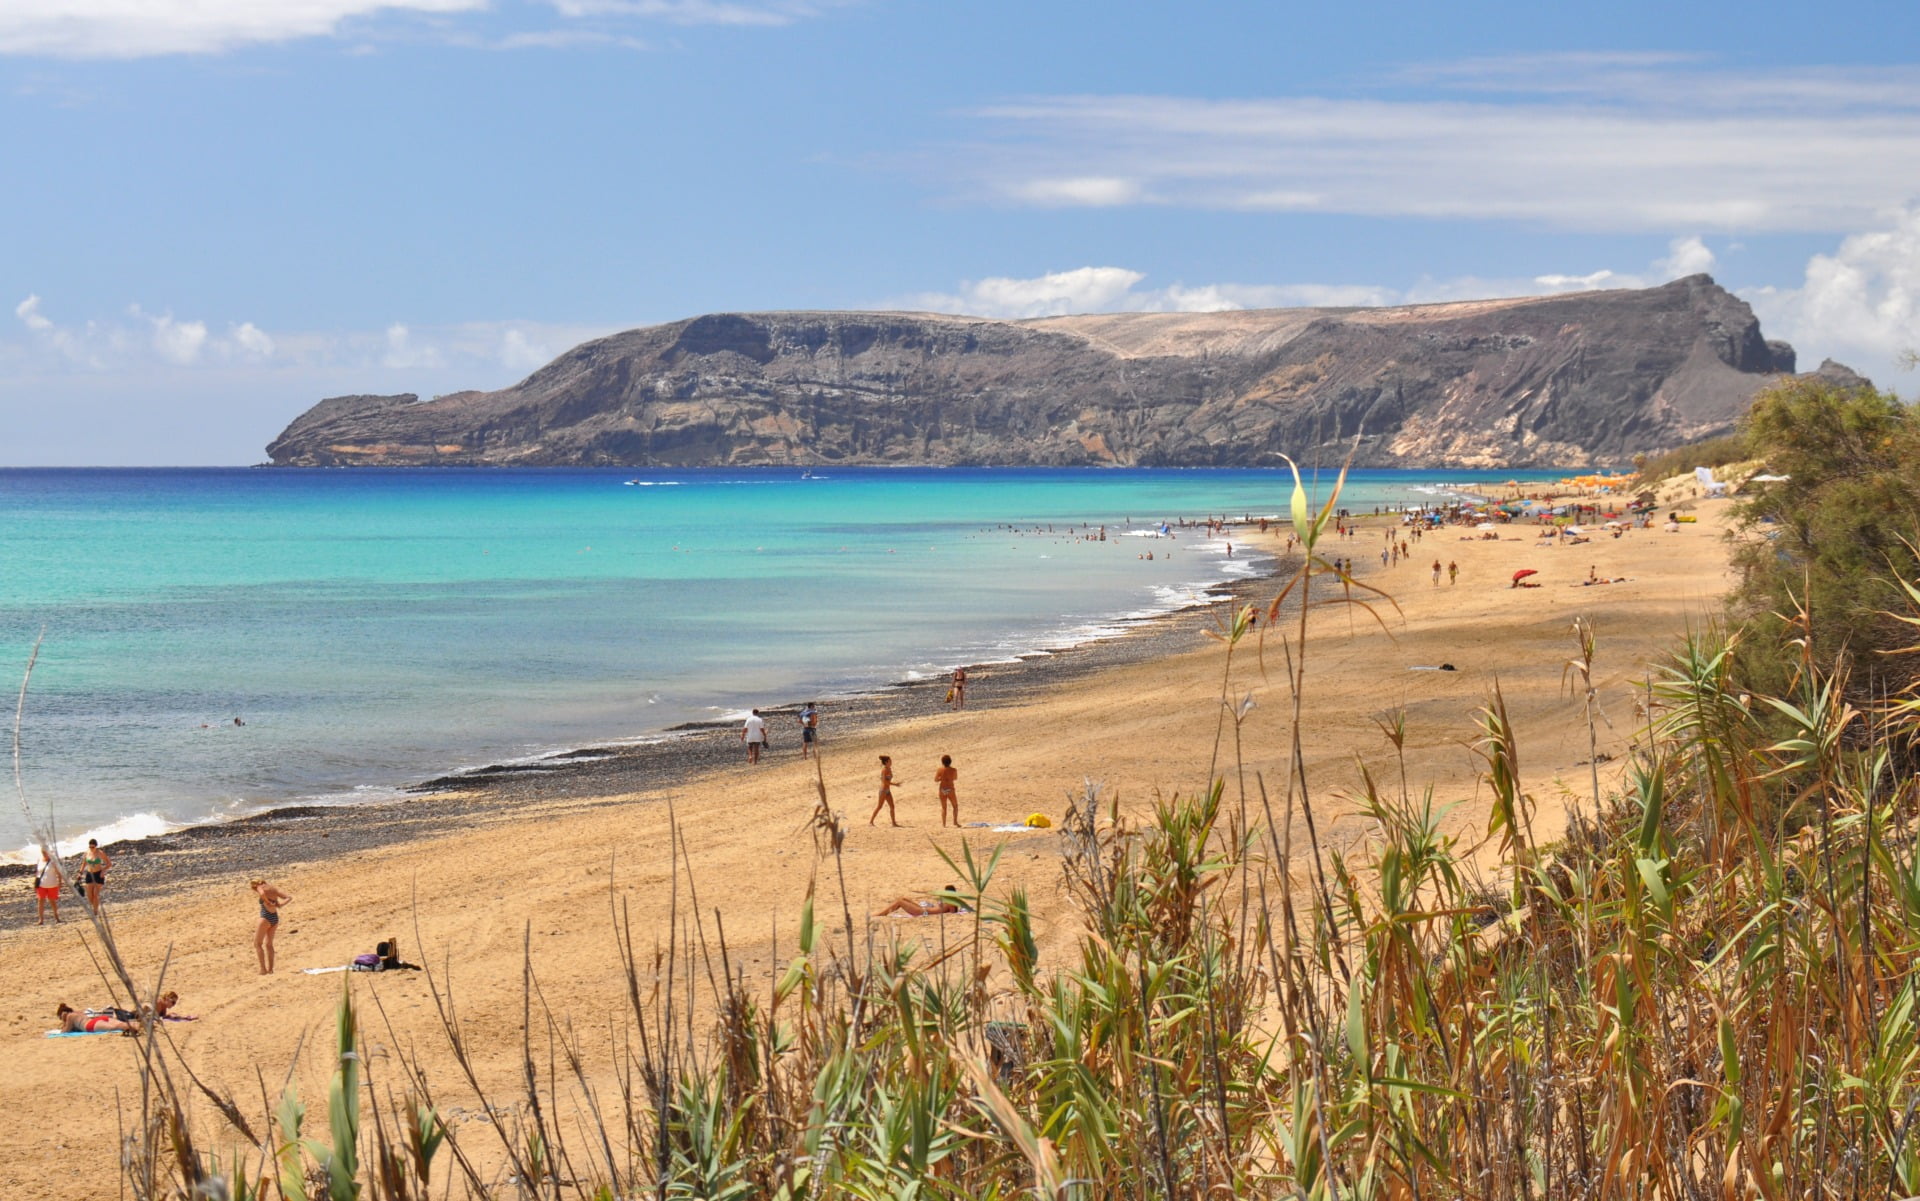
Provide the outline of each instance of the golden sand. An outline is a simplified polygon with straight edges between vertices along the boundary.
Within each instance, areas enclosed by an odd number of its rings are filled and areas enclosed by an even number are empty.
[[[295,898],[282,917],[277,974],[257,975],[251,941],[257,915],[242,861],[226,885],[193,887],[167,899],[109,905],[115,933],[138,978],[151,982],[171,954],[166,981],[201,1020],[166,1028],[202,1081],[233,1094],[263,1130],[260,1077],[275,1095],[291,1065],[322,1119],[333,1015],[344,984],[361,1003],[375,1085],[396,1087],[392,1048],[410,1048],[427,1066],[458,1137],[492,1161],[492,1138],[451,1066],[423,973],[302,975],[300,968],[344,963],[391,932],[452,991],[485,1083],[511,1096],[520,1071],[523,946],[529,949],[545,997],[599,1057],[622,1032],[625,987],[609,924],[616,903],[629,914],[643,960],[667,931],[670,906],[712,936],[718,912],[735,966],[763,984],[792,955],[800,910],[817,862],[806,824],[815,802],[814,771],[790,738],[766,762],[690,779],[677,787],[483,822],[406,846],[304,864],[274,880]],[[1523,776],[1549,826],[1563,800],[1588,794],[1587,727],[1562,678],[1577,615],[1597,630],[1602,755],[1618,756],[1637,726],[1633,692],[1677,635],[1713,615],[1728,586],[1724,501],[1710,501],[1678,534],[1646,529],[1573,547],[1538,549],[1530,526],[1502,527],[1500,541],[1464,540],[1451,528],[1414,543],[1411,562],[1381,570],[1382,518],[1324,551],[1351,555],[1395,603],[1312,612],[1303,739],[1322,840],[1352,852],[1369,834],[1347,797],[1359,782],[1358,761],[1397,783],[1401,771],[1375,721],[1397,707],[1408,717],[1407,775],[1417,789],[1429,781],[1463,836],[1483,832],[1487,811],[1472,749],[1474,712],[1498,680],[1520,738]],[[943,708],[854,738],[836,738],[830,709],[822,722],[824,780],[832,804],[851,824],[843,858],[858,940],[899,931],[938,938],[936,919],[869,919],[886,900],[950,882],[936,848],[1006,846],[996,887],[1025,886],[1037,913],[1044,969],[1077,929],[1059,884],[1055,834],[941,830],[932,776],[941,754],[953,755],[965,821],[1015,821],[1034,811],[1057,815],[1090,778],[1131,805],[1205,788],[1218,738],[1221,772],[1283,796],[1291,707],[1275,630],[1226,659],[1222,644],[1196,636],[1191,649],[1065,684],[1028,703],[954,713]],[[14,1068],[0,1077],[6,1197],[116,1196],[115,1139],[137,1089],[131,1040],[108,1037],[45,1039],[56,1001],[95,1006],[107,1001],[85,921],[34,927],[29,891],[0,941],[0,1032]],[[894,756],[901,829],[868,827],[881,752]],[[201,1146],[230,1154],[241,1141],[201,1102],[194,1111]],[[692,872],[672,885],[668,800],[679,822]],[[828,937],[845,940],[831,867],[820,879]],[[1237,737],[1222,723],[1222,688],[1235,701],[1253,699]],[[1433,559],[1460,564],[1458,584],[1430,582]],[[993,672],[973,675],[970,697],[992,701]],[[1512,589],[1512,572],[1531,566],[1541,588]],[[1581,588],[1589,572],[1626,581]],[[1455,672],[1409,670],[1447,662]]]

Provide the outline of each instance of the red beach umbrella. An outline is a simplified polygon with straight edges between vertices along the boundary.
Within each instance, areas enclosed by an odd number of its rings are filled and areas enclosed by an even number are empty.
[[[1537,569],[1520,569],[1513,574],[1512,580],[1516,582],[1527,577],[1537,574]]]

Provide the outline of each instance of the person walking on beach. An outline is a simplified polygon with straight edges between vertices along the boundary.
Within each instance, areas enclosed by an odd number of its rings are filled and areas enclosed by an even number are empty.
[[[803,759],[811,757],[817,737],[818,713],[817,702],[810,701],[803,708],[799,715]]]
[[[959,666],[952,672],[952,683],[948,697],[949,704],[956,710],[964,708],[967,673],[964,666]]]
[[[39,924],[44,924],[49,904],[51,904],[53,917],[56,923],[62,922],[58,912],[60,893],[66,883],[58,861],[49,847],[42,845],[42,859],[35,876],[35,887]]]
[[[1448,582],[1450,586],[1456,584],[1459,571],[1457,561],[1449,561],[1447,566]]]
[[[950,755],[941,755],[941,768],[934,773],[941,813],[941,824],[943,828],[947,825],[947,819],[950,809],[952,817],[952,823],[956,828],[960,826],[956,789],[957,769],[953,767]]]
[[[891,826],[899,828],[892,795],[893,772],[890,755],[879,755],[879,762],[881,766],[880,784],[876,806],[870,816],[870,826],[876,824],[878,814],[883,807],[888,811]]]
[[[766,742],[766,722],[756,707],[744,722],[741,737],[746,746],[748,762],[756,765],[760,760],[761,751]]]
[[[82,859],[82,882],[87,900],[91,908],[97,912],[106,875],[113,865],[110,859],[99,847],[97,839],[89,839],[88,848]]]
[[[256,878],[250,881],[250,888],[256,896],[259,906],[259,921],[255,932],[254,944],[259,964],[259,974],[269,974],[273,972],[275,958],[274,937],[279,921],[279,910],[292,899],[290,895],[267,883],[264,879]]]
[[[1436,558],[1432,565],[1432,570],[1431,572],[1433,585],[1437,587],[1440,583],[1442,571],[1443,570],[1441,561]]]

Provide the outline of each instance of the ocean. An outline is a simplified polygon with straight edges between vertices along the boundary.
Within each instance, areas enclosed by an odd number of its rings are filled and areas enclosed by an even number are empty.
[[[1259,559],[1192,528],[1155,538],[1160,521],[1286,512],[1292,478],[1280,470],[827,469],[809,477],[795,469],[543,470],[0,469],[0,676],[12,696],[39,631],[46,630],[20,727],[25,806],[72,845],[152,834],[283,805],[379,799],[432,774],[612,741],[658,738],[680,723],[730,719],[750,707],[845,695],[971,663],[1011,659],[1112,633],[1121,622],[1201,602],[1223,581],[1261,569]],[[1346,508],[1412,503],[1469,483],[1468,473],[1366,471],[1349,478]],[[18,803],[0,810],[0,858],[31,859],[32,826]]]

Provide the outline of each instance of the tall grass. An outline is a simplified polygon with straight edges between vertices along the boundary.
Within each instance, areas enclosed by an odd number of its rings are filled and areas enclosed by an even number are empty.
[[[629,1002],[611,1062],[588,1051],[526,967],[522,1083],[509,1102],[482,1089],[449,987],[432,980],[463,1103],[484,1101],[499,1120],[455,1131],[440,1116],[453,1098],[403,1054],[387,1079],[359,1058],[358,1012],[343,999],[325,1137],[312,1137],[290,1088],[260,1133],[231,1104],[196,1138],[167,1056],[147,1041],[154,1100],[123,1172],[135,1196],[425,1197],[429,1195],[576,1198],[1227,1198],[1391,1199],[1892,1197],[1920,1193],[1919,873],[1915,783],[1888,770],[1887,746],[1920,733],[1920,695],[1858,710],[1806,636],[1788,688],[1766,697],[1737,690],[1741,656],[1780,653],[1717,625],[1693,632],[1651,674],[1624,774],[1567,830],[1543,825],[1523,786],[1522,747],[1496,687],[1472,731],[1493,801],[1484,837],[1457,834],[1433,788],[1367,773],[1353,803],[1373,826],[1365,849],[1343,856],[1319,846],[1315,790],[1295,720],[1288,780],[1272,783],[1239,767],[1245,699],[1231,693],[1233,657],[1249,648],[1251,609],[1225,623],[1217,767],[1210,787],[1136,813],[1094,783],[1066,805],[1059,852],[1080,932],[1061,962],[1042,962],[1028,897],[996,884],[999,854],[965,845],[948,861],[973,913],[903,938],[856,935],[837,869],[842,822],[818,787],[816,878],[790,959],[769,988],[749,988],[719,918],[703,916],[676,832],[672,918],[661,950],[643,958],[623,912],[614,913]],[[1309,608],[1361,599],[1314,549],[1327,509],[1310,513],[1300,491],[1295,516],[1307,551],[1259,628],[1272,632],[1284,597],[1302,616],[1260,654],[1280,660],[1297,717],[1308,702]],[[1567,682],[1590,727],[1598,710],[1592,630],[1579,627]],[[849,939],[826,939],[816,906],[839,907]],[[1386,752],[1399,759],[1405,720],[1382,722]],[[695,1028],[698,995],[713,1019]],[[238,1144],[223,1161],[200,1150]]]

